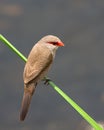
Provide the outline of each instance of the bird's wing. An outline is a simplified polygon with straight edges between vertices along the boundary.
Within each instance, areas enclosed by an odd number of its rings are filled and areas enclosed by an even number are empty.
[[[44,71],[49,67],[53,60],[53,57],[51,51],[47,48],[43,46],[35,45],[31,51],[28,57],[28,59],[24,69],[23,77],[24,79],[24,83],[27,83],[35,79],[36,78]]]

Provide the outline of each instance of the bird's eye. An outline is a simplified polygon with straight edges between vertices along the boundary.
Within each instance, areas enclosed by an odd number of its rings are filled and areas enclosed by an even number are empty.
[[[56,45],[57,45],[57,42],[54,42],[51,44]]]
[[[57,45],[57,42],[48,42],[48,43],[53,45]]]

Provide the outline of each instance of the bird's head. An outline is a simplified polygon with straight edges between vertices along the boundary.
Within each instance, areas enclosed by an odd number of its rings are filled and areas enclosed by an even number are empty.
[[[48,47],[49,48],[53,50],[57,50],[58,47],[64,46],[63,42],[57,37],[52,35],[48,35],[44,37],[40,40],[41,42],[42,43]]]

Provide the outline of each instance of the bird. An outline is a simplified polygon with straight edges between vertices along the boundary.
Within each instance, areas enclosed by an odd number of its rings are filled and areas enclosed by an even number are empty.
[[[64,46],[64,44],[57,36],[51,35],[46,35],[37,42],[33,47],[28,56],[27,61],[25,65],[23,74],[24,86],[24,92],[21,105],[20,116],[20,121],[24,121],[25,118],[28,112],[30,106],[31,100],[37,85],[41,80],[43,80],[47,73],[55,57],[56,50],[60,47]]]

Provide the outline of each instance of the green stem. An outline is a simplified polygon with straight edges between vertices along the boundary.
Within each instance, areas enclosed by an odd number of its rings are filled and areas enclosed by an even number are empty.
[[[49,83],[57,93],[61,95],[65,100],[66,101],[81,115],[95,130],[103,130],[103,128],[101,128],[99,124],[92,118],[79,106],[67,95],[57,86],[51,81],[49,81]],[[22,60],[26,62],[27,60],[27,58],[14,47],[4,36],[0,34],[0,40],[4,43],[10,48],[11,48],[11,50],[15,52]]]
[[[96,121],[92,118],[79,106],[74,102],[76,101],[74,101],[65,93],[57,86],[51,81],[49,81],[50,85],[62,96],[65,100],[66,101],[80,114],[94,129],[95,127],[95,130],[103,130]]]
[[[21,51],[19,51],[7,40],[4,36],[0,34],[0,40],[5,44],[14,52],[23,60],[24,60],[26,63],[27,59],[22,53],[19,52]]]

